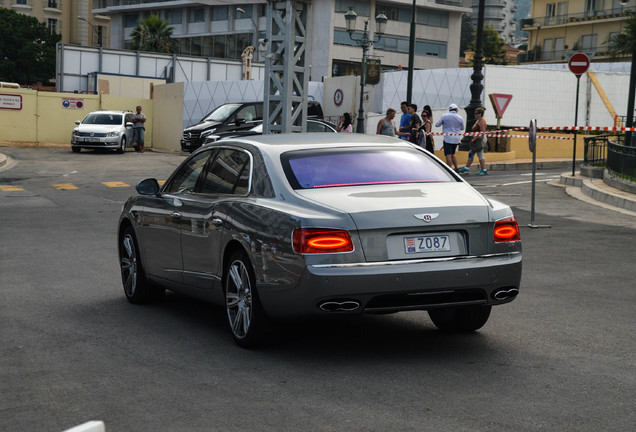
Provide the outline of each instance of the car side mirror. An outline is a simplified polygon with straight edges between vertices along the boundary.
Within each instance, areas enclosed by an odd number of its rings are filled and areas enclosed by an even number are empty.
[[[236,126],[240,126],[242,124],[246,123],[246,120],[244,119],[237,119],[236,122]]]
[[[133,127],[133,123],[131,122],[126,122],[125,125],[127,127]]]
[[[77,120],[74,122],[76,125],[80,125],[81,121]]]
[[[137,192],[141,195],[156,195],[160,192],[160,188],[158,183],[156,179],[152,178],[148,178],[141,181],[136,185]]]

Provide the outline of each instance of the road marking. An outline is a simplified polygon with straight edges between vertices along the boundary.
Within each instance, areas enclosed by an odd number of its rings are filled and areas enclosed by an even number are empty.
[[[158,180],[158,184],[160,185],[164,185],[166,181],[164,180]]]
[[[123,182],[103,182],[101,183],[107,186],[107,187],[116,188],[126,187],[130,187],[131,186]]]
[[[24,191],[24,189],[23,188],[18,186],[0,185],[0,190],[7,192],[10,191]]]
[[[72,184],[68,183],[66,184],[53,184],[52,186],[59,190],[73,190],[78,189],[78,187]]]

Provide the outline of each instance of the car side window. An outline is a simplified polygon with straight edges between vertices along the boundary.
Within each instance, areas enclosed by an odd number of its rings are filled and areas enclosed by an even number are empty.
[[[126,114],[125,119],[125,123],[132,122],[132,114]]]
[[[194,192],[196,187],[197,181],[201,174],[208,160],[212,154],[212,151],[207,151],[196,154],[191,158],[176,172],[174,176],[162,191],[166,193],[179,193],[185,191],[190,192]]]
[[[234,149],[221,149],[215,159],[208,166],[201,189],[201,193],[213,194],[236,195],[246,195],[249,191],[250,163],[250,158],[247,152]]]
[[[317,122],[312,122],[308,121],[307,124],[307,132],[327,132],[326,128],[327,127],[322,124]]]
[[[244,107],[237,112],[236,118],[237,120],[252,121],[257,118],[256,113],[256,107],[253,105],[249,105]]]

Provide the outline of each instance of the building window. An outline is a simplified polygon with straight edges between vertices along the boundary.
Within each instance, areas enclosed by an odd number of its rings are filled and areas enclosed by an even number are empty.
[[[56,9],[58,8],[58,4],[57,0],[48,0],[48,8],[52,8]]]
[[[212,8],[212,21],[226,21],[228,20],[229,10],[227,6],[216,6]]]
[[[358,16],[370,17],[370,1],[354,0],[335,0],[335,12],[340,13],[345,13],[351,8],[355,11]]]
[[[448,28],[448,12],[435,12],[424,9],[418,9],[416,19],[417,24],[428,25],[428,26]]]
[[[426,56],[430,56],[443,58],[447,58],[447,45],[443,42],[424,41],[416,40],[415,53],[417,55]]]
[[[595,51],[597,46],[597,37],[596,33],[591,35],[583,35],[581,39],[581,49],[584,51]]]
[[[58,24],[58,20],[56,19],[48,19],[48,28],[50,32],[50,33],[55,34],[57,33]]]
[[[203,8],[194,8],[189,10],[189,22],[191,23],[204,22],[205,18],[205,9]]]
[[[543,41],[542,60],[549,61],[554,59],[553,46],[553,39],[546,39]]]
[[[169,24],[174,25],[178,25],[182,24],[182,10],[180,9],[171,9],[167,11],[167,19]]]
[[[355,42],[351,39],[348,32],[344,30],[336,30],[338,29],[334,30],[334,42],[333,40],[334,45],[340,45],[355,46]]]
[[[125,28],[133,28],[137,26],[138,24],[138,15],[136,14],[129,14],[125,15]]]

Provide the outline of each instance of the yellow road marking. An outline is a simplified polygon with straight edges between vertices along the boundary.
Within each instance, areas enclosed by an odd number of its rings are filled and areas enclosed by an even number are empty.
[[[166,181],[164,180],[158,180],[158,184],[161,185],[165,184]]]
[[[16,186],[0,185],[0,190],[5,191],[23,191],[24,189],[18,186]]]
[[[119,187],[129,187],[131,186],[127,184],[122,182],[101,182],[108,187],[114,188]]]
[[[53,184],[52,186],[59,190],[71,190],[78,189],[78,187],[72,184]]]

